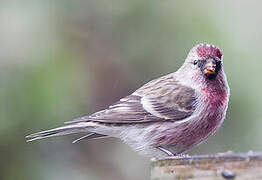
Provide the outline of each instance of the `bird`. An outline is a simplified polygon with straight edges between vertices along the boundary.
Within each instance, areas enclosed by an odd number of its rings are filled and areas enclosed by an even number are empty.
[[[230,91],[225,72],[223,69],[223,55],[221,50],[213,44],[200,43],[193,47],[189,52],[183,64],[177,71],[150,81],[127,96],[105,109],[86,116],[68,121],[63,126],[49,130],[39,132],[26,136],[27,141],[32,141],[49,137],[82,133],[86,134],[72,142],[75,143],[85,139],[93,139],[113,137],[120,139],[141,155],[152,158],[158,158],[170,156],[178,156],[188,151],[195,146],[203,142],[217,131],[223,122],[225,118],[229,100]]]

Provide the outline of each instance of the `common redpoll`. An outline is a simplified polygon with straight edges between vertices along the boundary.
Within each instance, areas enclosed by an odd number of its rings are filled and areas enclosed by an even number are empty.
[[[86,116],[66,122],[67,125],[53,129],[32,134],[26,137],[30,141],[56,136],[79,133],[85,133],[88,134],[74,141],[75,142],[85,139],[90,139],[112,137],[119,138],[141,154],[151,157],[162,157],[166,156],[177,155],[186,151],[205,140],[217,130],[221,125],[225,117],[229,99],[229,89],[226,77],[222,67],[222,54],[221,50],[213,45],[205,44],[200,44],[192,48],[187,57],[183,65],[175,72],[151,81],[140,88],[130,95],[125,97],[109,107],[109,108],[95,113],[91,115]]]

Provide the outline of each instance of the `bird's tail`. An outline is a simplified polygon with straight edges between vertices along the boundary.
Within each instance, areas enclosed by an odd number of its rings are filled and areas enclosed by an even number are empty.
[[[87,131],[87,127],[89,127],[88,122],[83,122],[81,123],[72,124],[56,128],[49,130],[39,132],[26,136],[27,142],[33,141],[35,140],[42,139],[50,137],[66,135],[71,134],[79,133],[83,132],[91,134],[89,135],[95,134]],[[87,135],[86,137],[88,137]]]

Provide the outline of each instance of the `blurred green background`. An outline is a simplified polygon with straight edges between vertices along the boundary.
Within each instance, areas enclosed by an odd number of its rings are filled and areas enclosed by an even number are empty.
[[[43,1],[30,0],[26,1],[2,1],[0,3],[0,161],[0,179],[7,180],[19,179],[32,180],[57,180],[61,179],[68,180],[76,179],[81,180],[138,180],[149,179],[149,161],[133,152],[128,146],[115,139],[87,141],[74,145],[70,143],[76,136],[60,137],[26,144],[24,137],[31,133],[61,125],[65,121],[101,110],[150,80],[165,74],[175,71],[183,62],[188,52],[195,44],[203,42],[215,44],[223,50],[224,56],[224,64],[231,90],[230,102],[226,120],[219,131],[205,143],[193,149],[189,154],[212,154],[229,150],[240,152],[245,152],[251,150],[262,151],[261,132],[262,82],[261,78],[262,56],[262,14],[261,9],[262,1],[230,1],[226,0],[214,1],[155,0],[151,1],[139,0],[101,0],[73,1],[69,0],[53,1],[49,0]]]

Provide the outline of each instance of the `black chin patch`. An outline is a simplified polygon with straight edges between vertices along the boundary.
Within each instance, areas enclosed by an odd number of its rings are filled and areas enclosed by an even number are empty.
[[[208,75],[205,75],[206,78],[210,80],[212,80],[216,78],[217,74],[217,71],[216,73]]]

